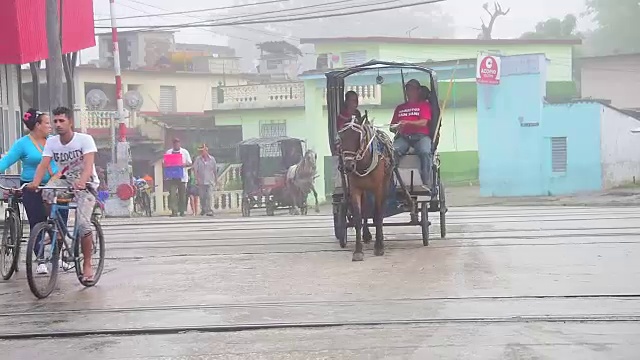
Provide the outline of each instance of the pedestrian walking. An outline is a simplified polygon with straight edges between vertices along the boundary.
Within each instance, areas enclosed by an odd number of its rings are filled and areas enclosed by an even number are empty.
[[[194,162],[194,167],[196,182],[198,189],[202,212],[201,210],[201,215],[213,216],[212,201],[213,192],[217,179],[217,164],[215,158],[209,154],[207,144],[203,144],[198,148],[199,154]]]
[[[180,139],[174,137],[173,142],[173,147],[166,152],[166,154],[182,154],[182,164],[183,168],[182,173],[182,178],[178,179],[171,179],[167,180],[169,187],[170,196],[169,197],[169,205],[172,212],[171,216],[174,217],[178,215],[185,216],[187,202],[186,187],[188,180],[188,175],[187,168],[192,165],[192,161],[190,153],[185,149],[181,147]]]

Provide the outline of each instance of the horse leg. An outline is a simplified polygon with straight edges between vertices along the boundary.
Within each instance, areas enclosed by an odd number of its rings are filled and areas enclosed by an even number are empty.
[[[355,249],[353,254],[352,261],[363,261],[364,259],[362,240],[362,214],[361,210],[362,198],[362,190],[355,188],[350,188],[351,196],[352,213],[356,235],[356,240]]]
[[[294,186],[292,186],[292,209],[293,215],[299,215],[300,213],[298,205],[299,205],[299,196],[298,189]]]
[[[369,244],[370,243],[372,239],[372,235],[369,228],[368,223],[368,214],[367,193],[363,192],[361,208],[361,213],[363,220],[363,240],[365,244]]]
[[[386,200],[386,190],[389,186],[388,181],[383,181],[383,184],[375,192],[375,201],[374,218],[374,222],[376,229],[376,238],[374,246],[374,256],[380,256],[384,255],[384,247],[383,224],[383,217],[384,207]]]
[[[318,200],[318,195],[316,190],[314,186],[312,184],[311,189],[312,193],[313,192],[315,203],[315,211],[316,213],[320,213],[320,210]]]

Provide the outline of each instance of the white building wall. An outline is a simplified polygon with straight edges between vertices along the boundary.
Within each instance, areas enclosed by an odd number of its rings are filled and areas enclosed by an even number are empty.
[[[635,134],[630,131],[640,126],[640,121],[607,106],[603,106],[601,121],[601,158],[603,182],[605,188],[610,188],[630,183],[634,181],[640,182],[640,134]]]
[[[19,102],[19,92],[17,66],[0,64],[0,132],[3,134],[0,137],[0,146],[4,155],[8,150],[22,134],[21,116]],[[7,173],[17,173],[18,169],[18,165],[14,165]]]
[[[123,92],[127,92],[127,85],[137,85],[139,91],[144,98],[144,102],[141,111],[146,112],[159,112],[160,86],[176,86],[177,112],[187,112],[200,113],[204,111],[212,110],[212,89],[218,86],[218,82],[225,80],[228,86],[244,85],[248,82],[241,76],[233,76],[216,74],[178,72],[127,71],[122,71]],[[84,107],[86,100],[84,95],[85,91],[84,83],[98,83],[111,84],[115,83],[113,71],[108,69],[78,68],[75,73],[76,81],[76,97],[79,104]]]

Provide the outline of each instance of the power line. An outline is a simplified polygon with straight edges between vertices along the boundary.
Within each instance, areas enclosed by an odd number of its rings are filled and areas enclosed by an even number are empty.
[[[337,0],[329,2],[320,4],[309,5],[288,9],[283,9],[273,10],[262,12],[258,14],[244,14],[231,16],[215,19],[209,19],[201,21],[186,23],[190,25],[201,24],[205,24],[214,21],[216,22],[223,21],[239,19],[250,17],[261,16],[269,14],[288,12],[299,10],[306,10],[314,8],[323,7],[330,5],[340,4],[344,4],[344,0]],[[355,7],[361,7],[366,6],[377,5],[381,3],[367,3],[358,5],[324,10],[325,11],[331,11],[347,9]],[[146,4],[147,6],[162,10],[164,10],[154,5]],[[383,1],[382,3],[386,3],[398,1],[399,0],[392,0],[388,1]],[[300,15],[306,15],[310,13],[297,14]],[[294,14],[288,14],[291,15],[296,15]]]
[[[263,5],[286,2],[290,0],[271,0],[257,3],[244,4],[228,6],[212,8],[194,10],[171,12],[156,14],[140,15],[120,17],[116,18],[117,20],[134,19],[138,18],[159,17],[177,15],[196,13],[211,11],[230,9]],[[168,10],[159,8],[152,5],[143,3],[139,1],[129,0],[132,2],[147,6],[156,8],[163,11],[168,11]],[[102,18],[101,19],[97,19],[94,21],[110,21],[110,18]]]
[[[200,29],[214,34],[242,40],[247,41],[254,44],[258,44],[255,40],[233,35],[230,35],[213,31],[209,29]],[[279,38],[288,39],[299,40],[299,38],[284,36],[280,34],[275,33],[264,30],[265,31],[243,27],[243,29],[248,30],[256,31],[262,33],[270,33]],[[157,9],[163,11],[169,11],[169,10],[150,4],[141,1],[135,0],[128,0],[148,7]],[[278,2],[289,1],[287,0],[271,0],[273,1],[258,3],[254,3],[253,5],[261,4],[265,4]],[[143,10],[134,8],[125,4],[120,4],[131,9],[144,13],[149,13]],[[202,17],[198,17],[193,15],[185,15],[189,17],[196,19],[203,19]],[[205,20],[208,22],[209,20]]]
[[[289,18],[279,18],[250,20],[224,23],[204,24],[201,22],[159,26],[125,26],[120,28],[138,29],[142,28],[149,29],[164,29],[171,28],[175,29],[207,27],[216,27],[255,24],[276,23],[297,21],[319,19],[338,17],[384,11],[405,8],[413,6],[417,6],[438,3],[446,0],[427,0],[412,3],[386,7],[363,10],[339,13],[323,15],[318,15],[304,16]],[[111,27],[97,26],[96,29],[108,29]],[[352,8],[355,6],[351,6],[347,8]]]

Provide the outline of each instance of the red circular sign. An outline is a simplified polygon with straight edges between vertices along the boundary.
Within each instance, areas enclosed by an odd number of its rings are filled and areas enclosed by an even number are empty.
[[[118,198],[124,201],[128,200],[135,196],[135,189],[132,185],[128,184],[121,184],[117,187],[116,192],[116,196],[117,194]]]
[[[478,82],[488,84],[499,84],[499,63],[494,56],[485,56],[481,61],[479,67]]]

